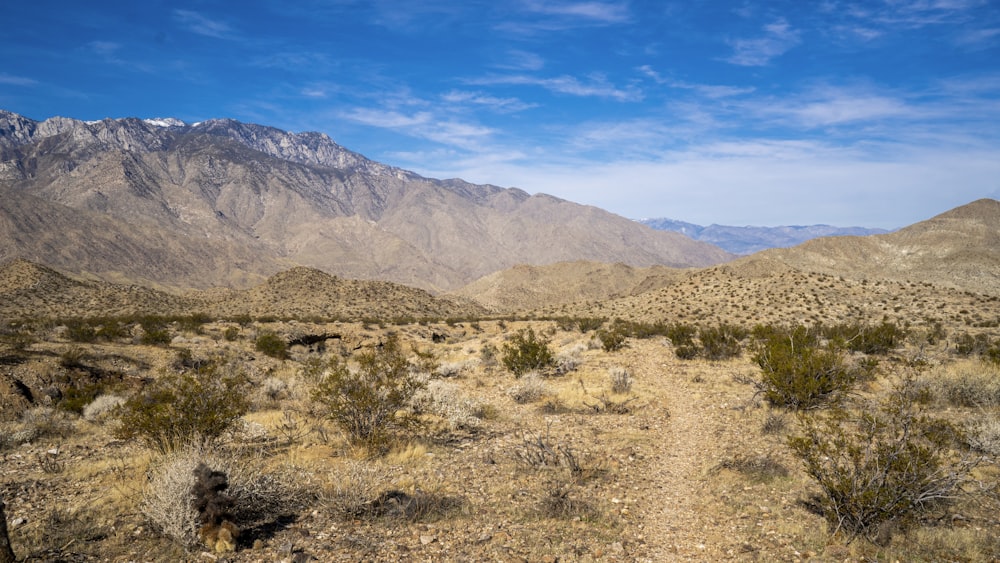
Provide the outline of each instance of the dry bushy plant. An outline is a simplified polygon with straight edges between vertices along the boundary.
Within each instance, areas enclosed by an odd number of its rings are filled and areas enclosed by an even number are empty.
[[[379,493],[387,489],[391,482],[392,470],[382,464],[352,460],[347,460],[331,474],[332,481],[322,494],[321,501],[336,513],[344,517],[353,518],[363,515],[368,509],[371,502],[378,497]]]
[[[1000,459],[1000,417],[995,413],[983,413],[966,424],[965,430],[966,438],[971,448],[975,450],[995,457]]]
[[[623,394],[628,393],[631,389],[633,382],[632,376],[626,368],[616,366],[609,368],[609,379],[612,393]]]
[[[508,395],[518,404],[523,404],[536,402],[550,393],[545,382],[541,376],[536,372],[529,372],[518,380],[508,391]]]
[[[582,353],[586,350],[586,346],[582,344],[578,344],[568,349],[560,351],[555,357],[554,361],[555,365],[555,372],[560,375],[564,375],[574,371],[582,364]]]
[[[10,434],[7,440],[13,444],[29,442],[43,438],[65,438],[73,431],[73,422],[70,415],[64,411],[45,406],[28,409],[22,413],[19,427]]]
[[[427,412],[442,417],[452,429],[464,428],[468,429],[478,427],[481,421],[480,416],[483,410],[480,403],[463,394],[458,385],[447,381],[437,380],[430,380],[424,388],[416,392],[411,401],[412,408],[417,412]]]
[[[118,395],[108,394],[98,396],[83,409],[83,416],[85,420],[93,422],[103,420],[112,414],[114,410],[125,403],[125,399]]]
[[[969,360],[949,366],[925,377],[922,382],[933,397],[944,403],[961,407],[970,407],[991,408],[1000,405],[1000,367],[986,362]]]
[[[141,512],[160,533],[188,548],[197,546],[199,523],[193,493],[196,482],[195,469],[201,464],[226,475],[229,483],[227,493],[234,501],[231,511],[237,525],[244,529],[270,522],[301,509],[310,502],[310,495],[302,484],[305,479],[290,468],[268,469],[264,454],[251,450],[224,450],[201,443],[193,444],[163,455],[153,462],[140,505]]]

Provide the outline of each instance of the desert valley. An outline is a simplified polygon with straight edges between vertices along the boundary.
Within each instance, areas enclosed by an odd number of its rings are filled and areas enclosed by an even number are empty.
[[[189,125],[175,120],[36,121],[0,110],[0,533],[0,561],[990,561],[1000,559],[1000,201],[981,199],[890,233],[822,238],[742,255],[591,207],[517,189],[427,178],[366,159],[315,133],[292,133],[226,119]]]

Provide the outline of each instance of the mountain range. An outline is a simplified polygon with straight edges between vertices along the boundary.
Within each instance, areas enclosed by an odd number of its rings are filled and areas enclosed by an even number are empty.
[[[858,227],[839,227],[827,225],[789,226],[768,227],[764,226],[731,226],[714,224],[705,226],[667,218],[639,219],[638,221],[655,229],[681,233],[695,240],[711,243],[729,252],[740,255],[747,255],[770,248],[792,247],[815,238],[835,236],[862,236],[888,233],[885,229]]]
[[[176,291],[217,287],[248,288],[281,271],[302,265],[347,278],[392,281],[437,292],[454,289],[488,274],[519,264],[546,264],[569,260],[625,263],[630,266],[701,267],[735,258],[717,247],[672,232],[658,231],[608,212],[542,194],[531,195],[519,189],[428,178],[376,162],[341,147],[322,133],[294,133],[222,118],[188,125],[176,119],[111,119],[89,122],[59,117],[38,121],[0,110],[0,260],[20,258],[88,278]]]

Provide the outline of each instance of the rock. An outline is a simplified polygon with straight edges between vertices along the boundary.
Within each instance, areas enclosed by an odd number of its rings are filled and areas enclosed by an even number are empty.
[[[421,535],[419,538],[421,545],[427,545],[436,541],[438,537],[431,535]]]

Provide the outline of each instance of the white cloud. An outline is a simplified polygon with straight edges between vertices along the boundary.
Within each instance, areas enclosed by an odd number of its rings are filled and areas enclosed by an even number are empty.
[[[525,75],[497,75],[470,80],[469,84],[482,85],[521,85],[538,86],[553,92],[584,97],[595,97],[615,99],[621,101],[638,101],[642,99],[642,93],[634,88],[619,88],[608,82],[603,76],[595,75],[583,81],[575,77],[566,75],[548,78]]]
[[[39,84],[36,80],[29,78],[20,76],[16,76],[5,73],[0,73],[0,84],[16,86],[33,86]]]
[[[599,2],[595,1],[581,2],[560,2],[533,0],[526,0],[523,4],[528,11],[540,14],[578,18],[610,24],[626,22],[631,18],[626,4],[619,2]]]
[[[785,53],[799,43],[799,32],[795,30],[782,18],[772,23],[764,26],[764,36],[750,39],[739,39],[729,42],[733,49],[733,54],[725,61],[742,66],[765,66],[773,59]]]
[[[233,37],[233,30],[229,25],[221,21],[211,19],[195,11],[178,9],[173,11],[173,16],[176,21],[190,31],[197,34],[220,39],[229,39]]]
[[[454,104],[465,104],[485,107],[496,112],[503,113],[509,113],[518,112],[537,107],[537,104],[527,103],[517,98],[503,98],[490,95],[480,92],[476,92],[452,90],[441,97],[445,101]]]

